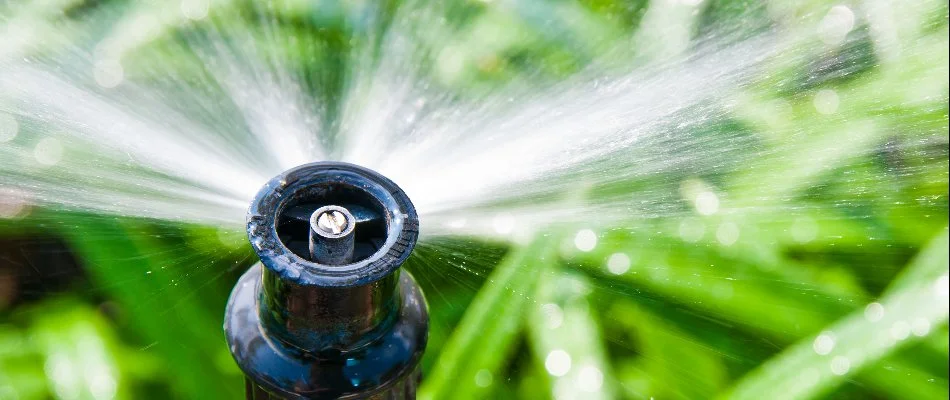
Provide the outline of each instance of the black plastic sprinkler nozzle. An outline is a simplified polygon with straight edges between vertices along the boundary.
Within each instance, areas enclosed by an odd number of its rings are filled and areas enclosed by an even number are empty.
[[[369,169],[346,163],[318,162],[295,168],[272,179],[260,191],[248,210],[247,229],[249,239],[261,262],[249,269],[235,285],[227,306],[224,328],[231,353],[246,376],[247,399],[413,399],[420,375],[417,367],[426,345],[428,328],[427,306],[419,286],[408,273],[398,270],[413,249],[418,233],[418,216],[406,194],[390,180]]]

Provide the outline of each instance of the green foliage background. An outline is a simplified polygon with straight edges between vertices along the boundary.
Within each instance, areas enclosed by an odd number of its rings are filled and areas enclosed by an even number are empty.
[[[597,247],[586,253],[571,246],[576,231],[556,225],[524,244],[513,245],[470,239],[443,239],[420,246],[407,266],[425,288],[433,319],[420,399],[509,398],[660,399],[727,398],[948,398],[948,332],[946,318],[948,254],[947,4],[937,1],[892,8],[902,54],[887,56],[872,39],[874,21],[861,14],[846,46],[828,51],[809,30],[835,3],[817,0],[797,3],[711,0],[687,13],[669,0],[512,2],[505,8],[477,1],[417,4],[285,0],[272,2],[224,0],[211,3],[210,13],[266,45],[266,34],[289,38],[271,51],[308,80],[305,87],[320,102],[330,132],[347,76],[362,59],[354,56],[404,6],[436,11],[449,19],[450,32],[422,32],[419,61],[443,89],[463,97],[489,92],[514,77],[552,83],[582,69],[594,60],[616,60],[609,51],[632,37],[637,62],[663,59],[723,29],[741,38],[773,26],[793,26],[794,51],[770,61],[763,77],[736,98],[736,113],[726,122],[689,135],[732,137],[740,133],[754,139],[758,156],[749,167],[718,173],[676,170],[591,191],[590,196],[681,190],[684,181],[715,187],[735,208],[751,205],[747,212],[708,216],[681,214],[598,227]],[[87,275],[58,293],[11,307],[0,304],[0,399],[89,398],[241,398],[243,379],[230,357],[221,330],[223,308],[232,284],[254,260],[239,231],[33,208],[28,216],[0,221],[0,238],[61,238]],[[82,34],[100,28],[94,22],[124,7],[164,17],[160,31],[132,48],[124,63],[127,76],[159,82],[172,69],[185,82],[207,73],[186,42],[204,29],[157,2],[40,0],[0,3],[0,9]],[[841,100],[835,119],[818,113],[813,104],[817,91],[835,89]],[[551,375],[544,365],[554,351],[568,353],[572,367],[562,376]],[[610,256],[619,252],[632,260],[628,271],[616,275],[605,266]],[[814,341],[823,332],[833,332],[834,349],[818,355]],[[263,3],[276,18],[266,33],[255,21]],[[460,68],[447,68],[438,55],[448,47],[462,60]],[[724,244],[714,234],[725,226],[742,232],[734,243]],[[702,238],[684,240],[683,226],[705,226]],[[688,40],[682,49],[666,41],[671,29]],[[442,272],[464,260],[474,273]],[[887,310],[880,319],[868,318],[873,302]],[[911,93],[935,93],[928,101],[905,101]],[[903,340],[881,341],[881,335],[906,336]],[[871,2],[850,5],[864,11]],[[690,211],[690,199],[676,206]],[[802,229],[814,234],[801,241]]]

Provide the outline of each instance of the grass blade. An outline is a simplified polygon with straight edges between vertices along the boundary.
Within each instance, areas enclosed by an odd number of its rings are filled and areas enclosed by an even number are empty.
[[[911,263],[897,289],[885,295],[872,309],[856,311],[818,335],[799,342],[746,376],[735,386],[729,397],[737,399],[782,398],[794,399],[820,396],[842,383],[851,376],[885,356],[926,335],[948,319],[947,285],[948,273],[948,236],[945,230]],[[934,278],[927,272],[942,269],[942,274]]]
[[[484,398],[488,389],[477,384],[476,379],[479,374],[485,375],[502,376],[501,369],[508,358],[519,333],[539,276],[544,266],[552,262],[555,248],[551,237],[539,236],[531,243],[523,247],[514,249],[495,269],[484,284],[444,347],[430,376],[426,377],[418,395],[420,400]]]
[[[589,282],[580,276],[557,270],[541,276],[537,296],[538,301],[533,305],[526,329],[538,364],[546,366],[545,376],[554,398],[565,399],[583,398],[588,400],[611,399],[616,397],[610,369],[608,363],[599,322],[594,318],[590,304],[590,295],[593,291]]]

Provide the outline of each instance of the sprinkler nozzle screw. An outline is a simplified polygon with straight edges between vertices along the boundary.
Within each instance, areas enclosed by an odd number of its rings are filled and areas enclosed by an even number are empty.
[[[345,231],[349,224],[348,218],[341,212],[337,210],[327,210],[320,214],[317,219],[317,227],[326,233],[331,233],[335,235],[338,235]]]
[[[339,206],[329,205],[320,208],[313,212],[310,221],[309,247],[311,261],[326,265],[344,265],[352,262],[355,246],[355,236],[356,220],[347,209]]]

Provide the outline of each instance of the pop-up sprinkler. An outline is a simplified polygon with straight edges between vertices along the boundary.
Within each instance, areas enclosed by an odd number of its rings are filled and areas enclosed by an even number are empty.
[[[373,171],[349,163],[320,162],[297,167],[274,178],[262,188],[248,210],[247,233],[260,261],[242,276],[231,293],[223,326],[232,355],[246,375],[247,399],[412,399],[419,379],[418,365],[426,344],[428,327],[427,308],[420,288],[409,274],[398,271],[412,250],[418,234],[418,216],[406,194],[391,181]]]

